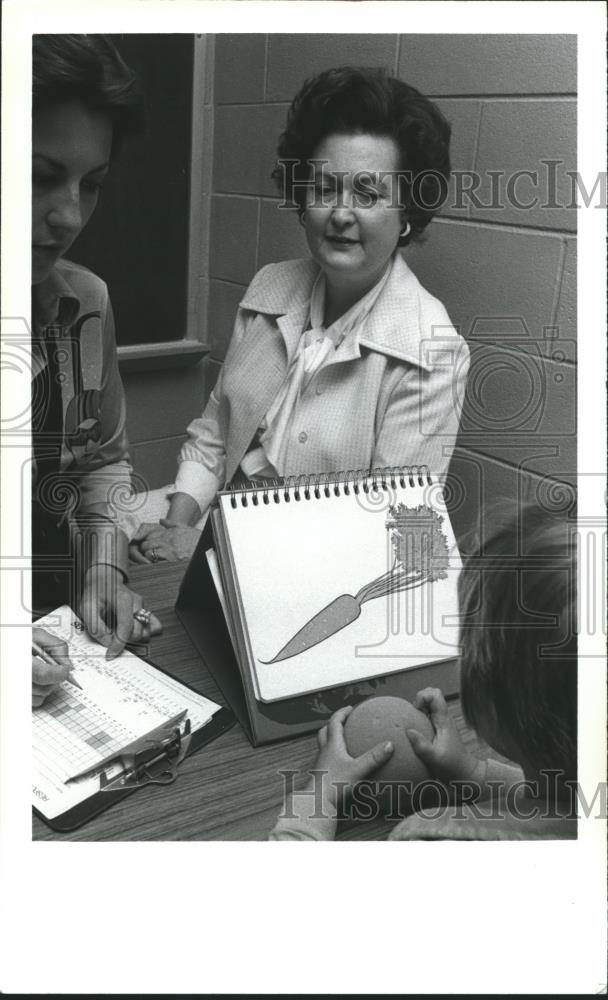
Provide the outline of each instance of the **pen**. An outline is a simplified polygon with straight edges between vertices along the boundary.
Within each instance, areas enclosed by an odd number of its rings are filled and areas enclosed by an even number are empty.
[[[120,762],[123,771],[112,780],[121,781],[134,777],[140,771],[168,756],[171,750],[177,750],[177,762],[179,763],[189,743],[191,728],[191,724],[187,716],[187,709],[184,709],[170,720],[143,736],[139,737],[117,754],[112,752],[94,764],[71,776],[67,781],[73,781],[105,769],[109,766]],[[183,722],[184,726],[183,734],[180,728]]]
[[[32,650],[34,654],[50,665],[60,665],[45,649],[32,640]],[[83,691],[81,684],[73,677],[72,671],[69,672],[67,680],[74,686]]]

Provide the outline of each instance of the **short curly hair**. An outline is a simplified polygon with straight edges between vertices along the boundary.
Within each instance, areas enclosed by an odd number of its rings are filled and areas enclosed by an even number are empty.
[[[113,124],[112,153],[116,153],[126,136],[142,127],[144,116],[144,103],[136,74],[124,61],[110,38],[104,35],[39,34],[33,36],[33,112],[58,101],[78,99],[88,106],[108,116]]]
[[[408,235],[399,239],[399,246],[404,246],[421,234],[446,200],[451,169],[449,155],[450,125],[435,105],[415,88],[391,76],[383,69],[344,66],[330,69],[305,82],[290,106],[285,130],[281,135],[277,152],[277,162],[272,174],[287,203],[296,207],[300,217],[305,209],[306,185],[309,179],[309,163],[322,140],[333,134],[368,134],[393,138],[399,151],[399,202],[405,210],[410,227]],[[286,162],[290,162],[290,170],[283,169]]]

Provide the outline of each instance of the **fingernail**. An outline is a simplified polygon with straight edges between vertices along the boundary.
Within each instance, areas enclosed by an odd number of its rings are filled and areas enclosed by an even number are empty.
[[[393,750],[394,746],[392,742],[390,741],[389,741],[384,744],[384,750],[385,752],[389,752]]]

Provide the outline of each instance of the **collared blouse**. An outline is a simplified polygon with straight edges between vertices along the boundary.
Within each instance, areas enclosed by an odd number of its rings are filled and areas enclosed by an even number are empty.
[[[282,476],[385,467],[425,465],[442,480],[445,476],[457,434],[469,362],[468,346],[453,327],[443,305],[424,288],[398,253],[384,284],[354,338],[348,336],[307,382],[299,394],[279,453],[277,472]],[[188,438],[180,453],[175,490],[192,496],[204,513],[218,491],[233,477],[289,376],[310,316],[312,292],[320,270],[313,260],[294,260],[266,266],[255,276],[239,307],[230,346],[221,372],[203,413],[188,426]]]
[[[285,455],[288,444],[290,427],[295,416],[299,400],[313,376],[325,365],[337,360],[337,354],[346,338],[355,339],[364,327],[366,320],[389,276],[393,263],[392,258],[383,274],[371,289],[346,312],[326,329],[324,322],[326,287],[325,273],[320,271],[312,288],[309,318],[290,366],[288,375],[276,398],[263,420],[257,435],[259,443],[257,447],[247,453],[241,461],[241,468],[248,477],[260,476],[272,478],[279,476],[277,470],[285,466]]]
[[[112,310],[105,282],[85,268],[67,260],[60,260],[47,279],[32,289],[32,375],[35,379],[48,365],[49,352],[53,351],[61,395],[63,430],[60,442],[56,444],[58,468],[63,482],[73,485],[73,512],[104,503],[116,516],[116,507],[131,494],[131,471],[126,433],[126,410],[123,386],[119,375]],[[37,468],[33,462],[33,497],[37,488]]]

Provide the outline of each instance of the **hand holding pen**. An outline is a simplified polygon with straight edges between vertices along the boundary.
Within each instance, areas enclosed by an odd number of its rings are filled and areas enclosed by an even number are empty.
[[[69,655],[67,643],[50,634],[41,628],[35,626],[32,630],[32,707],[39,707],[56,687],[66,680],[78,687],[80,686],[71,675],[73,668]]]

